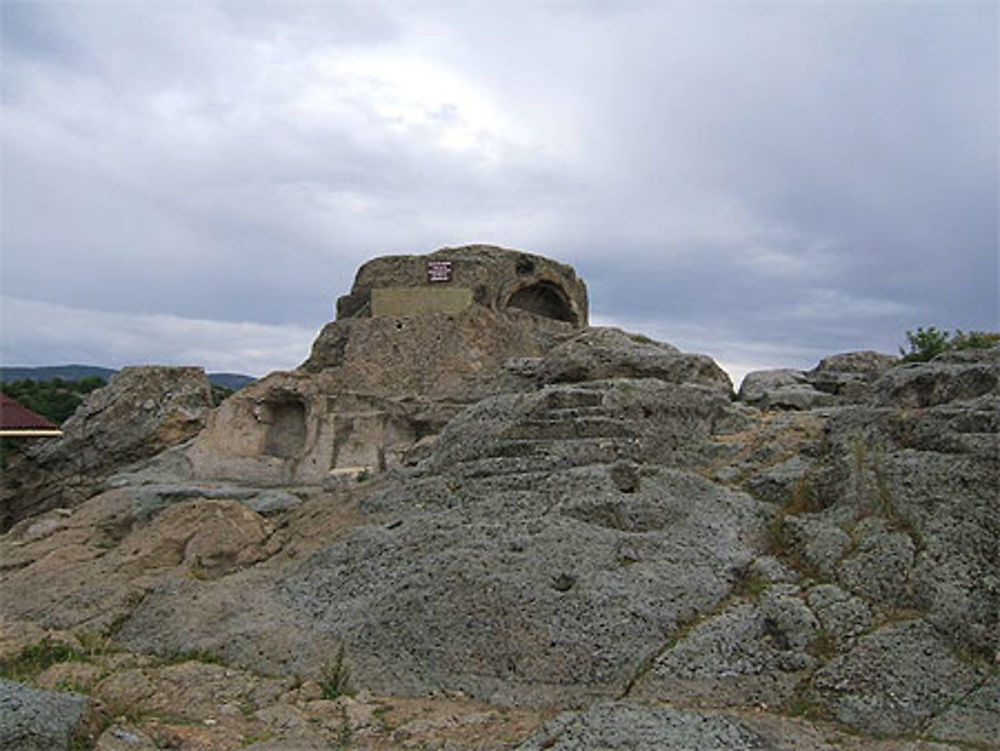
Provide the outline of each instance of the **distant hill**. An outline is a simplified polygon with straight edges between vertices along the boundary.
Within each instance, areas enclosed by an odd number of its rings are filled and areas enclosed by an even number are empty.
[[[255,379],[247,375],[231,373],[208,373],[209,380],[215,385],[221,386],[235,390],[239,390]]]
[[[108,368],[75,364],[73,365],[34,367],[0,367],[0,381],[6,382],[22,380],[32,380],[46,382],[59,378],[74,381],[96,376],[106,381],[117,371]]]
[[[94,376],[106,381],[117,371],[109,368],[94,366],[71,364],[73,365],[33,367],[0,367],[0,381],[5,382],[24,380],[32,380],[44,382],[51,381],[57,378],[69,381],[75,381]],[[209,373],[208,377],[213,384],[235,390],[240,389],[255,379],[247,375],[231,373]]]

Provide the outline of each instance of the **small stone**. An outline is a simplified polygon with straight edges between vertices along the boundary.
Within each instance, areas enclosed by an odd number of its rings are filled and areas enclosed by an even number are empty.
[[[576,583],[576,577],[571,574],[565,573],[561,573],[552,578],[552,587],[558,591],[565,592],[572,588]]]

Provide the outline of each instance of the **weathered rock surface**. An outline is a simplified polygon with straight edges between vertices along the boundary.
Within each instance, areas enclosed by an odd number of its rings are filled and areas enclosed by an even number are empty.
[[[621,702],[597,703],[584,712],[561,715],[545,725],[531,739],[517,747],[521,751],[539,751],[549,749],[571,751],[575,749],[616,749],[635,751],[659,751],[664,748],[679,751],[701,751],[705,749],[731,749],[735,751],[762,751],[775,748],[750,729],[726,717],[679,710],[669,707],[646,706]]]
[[[88,699],[82,696],[66,693],[38,690],[17,682],[0,678],[0,748],[22,751],[58,751],[67,749],[87,707]]]
[[[440,431],[462,408],[489,395],[533,388],[534,380],[503,366],[509,361],[541,357],[585,327],[588,313],[586,287],[571,268],[542,257],[490,246],[443,249],[427,256],[394,256],[376,259],[361,267],[351,293],[338,301],[338,319],[326,325],[315,341],[310,355],[297,372],[271,374],[240,391],[213,413],[193,444],[157,461],[145,471],[152,481],[243,481],[261,485],[320,484],[339,473],[377,473],[400,463],[403,455],[423,439]],[[450,263],[451,280],[441,284],[428,281],[428,264]],[[707,357],[685,367],[702,369],[715,378],[726,377]],[[674,379],[683,379],[681,364],[691,357],[675,355]]]
[[[356,680],[375,691],[425,692],[448,687],[503,704],[565,700],[568,696],[613,695],[624,690],[641,662],[657,650],[683,617],[710,609],[727,594],[732,578],[750,559],[749,545],[763,532],[763,512],[753,500],[683,472],[649,469],[636,491],[621,491],[608,468],[592,467],[529,478],[528,484],[490,479],[435,478],[394,487],[365,500],[363,508],[391,520],[383,526],[365,526],[267,585],[262,581],[238,589],[189,581],[151,590],[118,636],[131,649],[171,652],[201,647],[218,651],[232,661],[266,671],[303,672],[327,659],[341,640],[346,643]],[[226,638],[220,641],[218,623],[225,611]],[[275,640],[283,627],[287,643],[280,651]],[[267,655],[258,654],[264,639],[272,643]]]
[[[1000,674],[995,673],[980,686],[962,697],[936,718],[927,730],[928,735],[936,739],[986,747],[997,744],[997,740],[1000,736]]]
[[[752,372],[745,376],[740,388],[739,397],[741,401],[765,409],[775,408],[804,410],[821,406],[828,406],[836,402],[833,398],[810,385],[804,372],[788,369],[778,369]]]
[[[891,370],[875,384],[876,401],[882,405],[890,405],[905,408],[923,408],[960,400],[972,399],[987,394],[996,394],[1000,385],[1000,347],[990,350],[975,350],[941,354],[929,363],[915,363],[905,364]]]
[[[889,626],[861,639],[851,651],[834,659],[814,676],[812,684],[820,702],[829,707],[835,717],[847,725],[872,734],[903,735],[921,728],[926,721],[972,691],[983,678],[951,652],[944,640],[926,623],[911,621]]]
[[[829,406],[866,402],[872,396],[873,384],[898,362],[898,358],[871,351],[838,354],[825,358],[813,369],[809,371],[785,369],[758,371],[747,374],[740,388],[739,397],[742,401],[764,409],[782,409],[805,410]]]
[[[779,706],[792,696],[798,683],[819,663],[807,650],[819,636],[819,622],[812,610],[801,599],[799,588],[792,585],[779,585],[766,590],[759,603],[738,603],[698,625],[654,661],[651,667],[634,688],[633,695],[701,706]]]
[[[688,383],[715,387],[730,393],[732,385],[726,373],[708,356],[682,353],[671,345],[654,341],[612,328],[591,328],[552,349],[545,357],[539,369],[538,377],[542,383],[556,383],[594,381],[618,378],[652,378],[671,383]]]
[[[455,313],[430,313],[419,317],[385,316],[340,320],[326,324],[314,344],[312,353],[301,369],[303,373],[328,373],[339,383],[341,390],[392,396],[415,396],[472,400],[485,394],[490,386],[487,376],[496,372],[509,358],[541,356],[557,342],[577,331],[569,323],[518,313],[502,316],[488,308],[473,306]]]
[[[155,741],[147,734],[135,728],[122,725],[113,725],[105,730],[96,741],[95,751],[155,751],[158,747]]]
[[[484,399],[455,418],[438,437],[433,453],[422,469],[433,472],[456,471],[467,476],[541,472],[575,465],[637,461],[680,466],[697,465],[713,452],[711,437],[715,426],[731,417],[728,398],[723,391],[700,385],[667,383],[656,379],[619,379],[581,384],[548,386],[530,393],[510,394]]]
[[[125,368],[113,376],[107,386],[89,394],[76,412],[63,425],[64,437],[31,445],[14,465],[5,471],[1,506],[0,529],[6,530],[20,519],[57,507],[72,507],[94,494],[113,471],[129,464],[157,454],[192,437],[200,431],[213,404],[210,383],[202,368],[145,366]]]
[[[500,315],[511,315],[523,311],[535,316],[569,323],[578,328],[586,327],[589,313],[586,286],[571,267],[541,256],[488,245],[473,245],[453,248],[444,248],[426,256],[389,256],[376,258],[364,264],[358,271],[350,293],[337,300],[337,320],[380,315],[378,293],[407,292],[403,297],[414,313],[431,311],[436,307],[455,307],[456,290],[467,291],[466,304],[487,308]],[[431,282],[432,266],[441,267],[442,263],[448,266],[443,283]]]
[[[1,603],[4,614],[10,618],[40,620],[50,627],[110,631],[142,598],[146,586],[176,577],[217,578],[272,556],[279,545],[273,524],[235,500],[191,500],[154,508],[153,514],[130,489],[109,491],[81,505],[69,515],[54,513],[21,523],[0,541],[4,572]]]

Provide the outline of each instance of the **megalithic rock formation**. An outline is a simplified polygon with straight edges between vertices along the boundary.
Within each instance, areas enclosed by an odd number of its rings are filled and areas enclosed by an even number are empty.
[[[337,319],[323,327],[307,360],[295,371],[272,374],[241,390],[210,417],[206,428],[184,453],[190,468],[189,480],[241,480],[271,485],[320,483],[332,474],[376,473],[398,464],[415,444],[438,431],[464,407],[490,394],[526,387],[532,379],[517,372],[517,360],[539,357],[588,326],[588,304],[586,286],[571,267],[540,256],[491,246],[477,245],[443,249],[424,256],[390,256],[373,259],[360,267],[351,290],[337,301]]]
[[[375,259],[364,265],[300,368],[267,376],[188,423],[167,418],[137,450],[108,454],[65,507],[29,515],[0,538],[0,666],[41,690],[73,686],[92,694],[88,707],[128,707],[132,725],[108,727],[96,747],[111,748],[125,734],[147,748],[411,748],[850,749],[854,751],[999,749],[1000,531],[1000,348],[945,353],[927,363],[904,364],[874,352],[831,355],[810,371],[774,370],[748,375],[739,396],[713,359],[616,329],[588,327],[586,288],[570,268],[538,256],[483,245]],[[132,413],[107,401],[117,391],[95,392],[82,411],[97,445]],[[176,393],[167,385],[135,407],[155,412]],[[20,728],[8,704],[0,702],[0,726]]]

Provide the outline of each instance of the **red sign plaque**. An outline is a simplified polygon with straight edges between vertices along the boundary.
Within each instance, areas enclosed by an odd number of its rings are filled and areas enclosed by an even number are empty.
[[[427,274],[428,282],[433,283],[450,283],[453,279],[453,266],[451,261],[435,260],[427,260]]]

